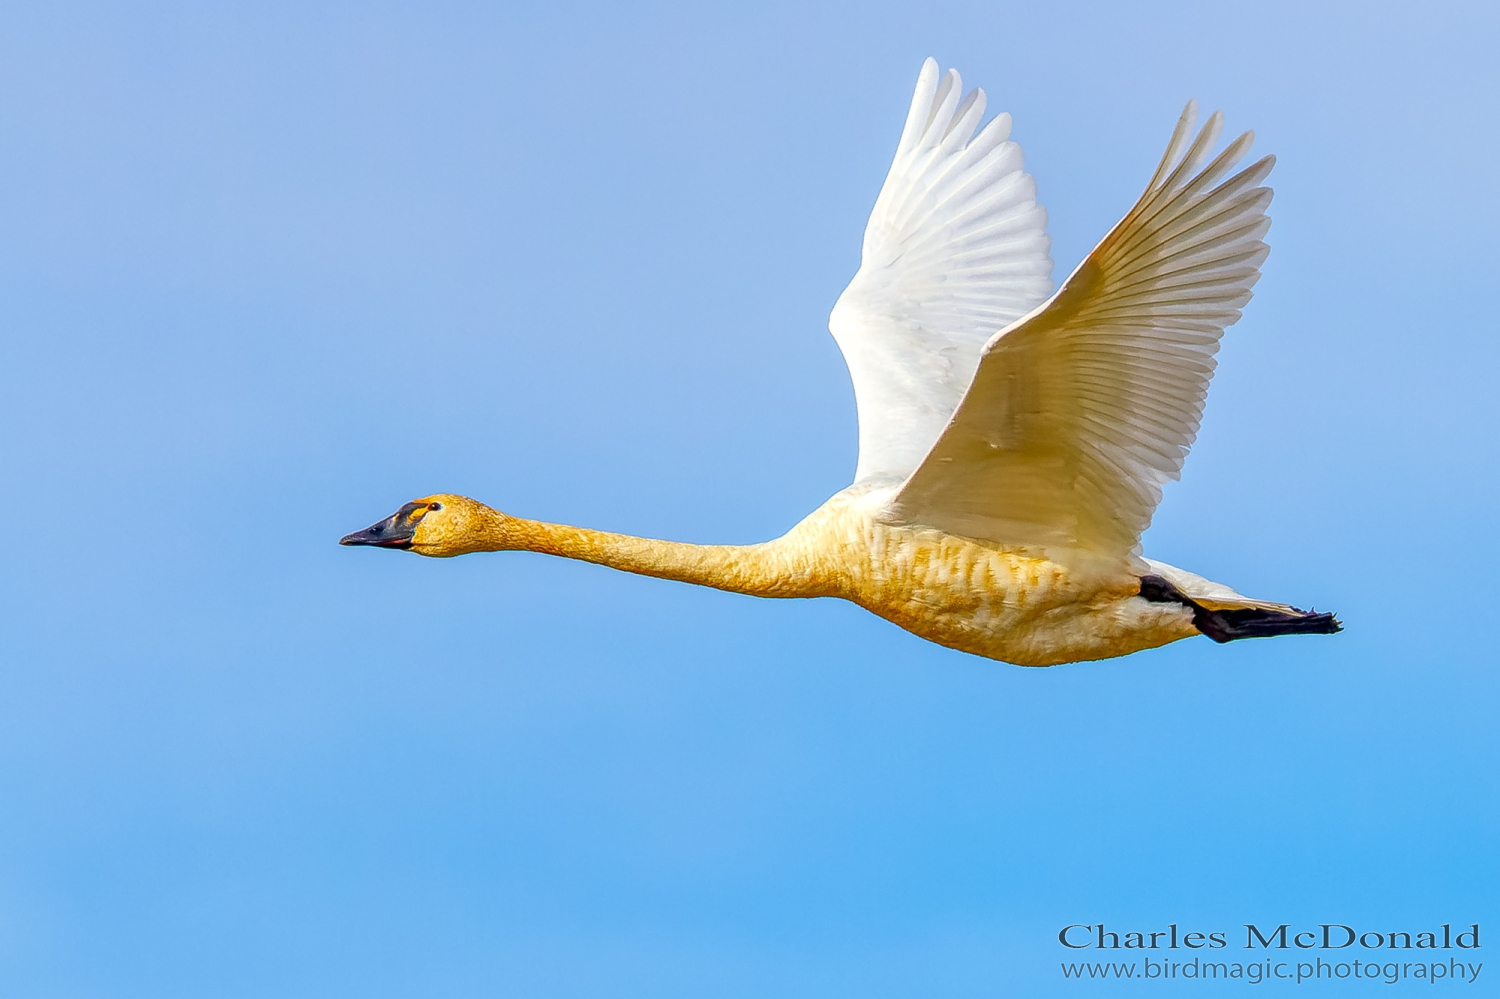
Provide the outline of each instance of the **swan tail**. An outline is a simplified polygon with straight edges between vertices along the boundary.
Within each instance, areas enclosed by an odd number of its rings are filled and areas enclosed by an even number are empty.
[[[1172,569],[1173,579],[1164,574],[1148,574],[1141,577],[1140,597],[1150,601],[1180,603],[1192,609],[1194,627],[1218,644],[1240,639],[1295,634],[1333,634],[1342,631],[1342,625],[1334,614],[1327,612],[1305,611],[1288,605],[1246,598],[1218,584],[1213,584],[1180,570],[1154,563],[1153,568]],[[1202,588],[1191,585],[1198,581],[1208,584]]]

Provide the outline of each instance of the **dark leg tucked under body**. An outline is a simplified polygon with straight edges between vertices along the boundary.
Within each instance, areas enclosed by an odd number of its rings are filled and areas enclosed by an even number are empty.
[[[1332,634],[1342,630],[1342,626],[1332,613],[1307,612],[1294,609],[1290,612],[1258,608],[1209,609],[1196,602],[1167,580],[1157,575],[1145,575],[1140,578],[1140,596],[1146,600],[1162,603],[1179,603],[1192,609],[1194,626],[1203,634],[1220,643],[1246,638],[1275,636],[1289,634]]]

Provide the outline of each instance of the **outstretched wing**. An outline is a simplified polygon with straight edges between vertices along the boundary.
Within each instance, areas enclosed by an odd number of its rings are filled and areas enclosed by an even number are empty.
[[[987,103],[983,91],[974,89],[960,103],[961,79],[952,69],[939,82],[937,64],[930,58],[924,63],[892,167],[876,202],[864,236],[861,267],[836,304],[829,325],[850,369],[858,407],[859,453],[856,481],[906,478],[939,437],[973,376],[986,340],[1044,300],[1053,288],[1045,212],[1036,202],[1034,180],[1022,170],[1021,148],[1008,140],[1011,116],[1000,114],[975,135]]]
[[[1197,108],[1187,105],[1164,157],[1141,199],[1046,303],[989,342],[966,394],[940,438],[895,497],[889,513],[896,520],[939,527],[952,533],[1009,545],[1065,548],[1125,559],[1136,553],[1168,479],[1176,479],[1197,431],[1222,332],[1239,318],[1265,259],[1271,189],[1260,186],[1275,162],[1270,155],[1219,184],[1246,153],[1254,135],[1246,132],[1203,168],[1222,126],[1217,111],[1184,154]]]

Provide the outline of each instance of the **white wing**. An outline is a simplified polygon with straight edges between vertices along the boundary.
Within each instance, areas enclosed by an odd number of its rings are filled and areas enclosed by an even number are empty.
[[[856,481],[906,478],[935,442],[971,381],[985,341],[1045,299],[1052,288],[1045,210],[1036,204],[1034,180],[1022,170],[1021,148],[1008,140],[1011,118],[1003,113],[974,135],[985,109],[985,93],[973,90],[960,102],[961,80],[951,69],[939,84],[937,64],[931,58],[924,63],[892,167],[875,204],[864,238],[861,267],[832,312],[829,325],[850,369],[858,407],[859,453]]]
[[[1138,553],[1140,535],[1149,524],[1166,480],[1177,478],[1198,426],[1222,331],[1239,318],[1266,254],[1270,189],[1259,185],[1275,163],[1269,156],[1215,187],[1251,147],[1252,133],[1245,133],[1199,173],[1218,135],[1223,117],[1216,112],[1184,155],[1196,108],[1188,104],[1160,166],[1138,203],[1094,250],[1051,300],[986,344],[974,381],[938,441],[894,499],[889,513],[895,520],[936,526],[952,533],[1010,545],[1073,549],[1119,559]]]

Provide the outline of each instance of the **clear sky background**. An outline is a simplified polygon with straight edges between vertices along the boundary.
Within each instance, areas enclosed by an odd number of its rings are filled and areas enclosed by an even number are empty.
[[[1226,930],[1237,946],[1247,922],[1411,930],[1480,922],[1500,945],[1496,651],[1496,34],[1494,5],[962,3],[639,7],[263,3],[8,6],[0,10],[0,742],[0,993],[11,996],[965,997],[1143,993],[1061,981],[1059,928]],[[1244,320],[1227,334],[1201,437],[1147,537],[1147,552],[1257,595],[1341,613],[1344,635],[1215,645],[1203,638],[1119,660],[1030,671],[943,650],[841,602],[762,602],[525,554],[437,561],[334,544],[416,495],[461,491],[520,515],[697,542],[751,542],[780,533],[851,479],[856,449],[852,388],[825,321],[849,276],[922,59],[932,54],[1013,114],[1065,274],[1134,201],[1190,96],[1278,154],[1270,261]]]

